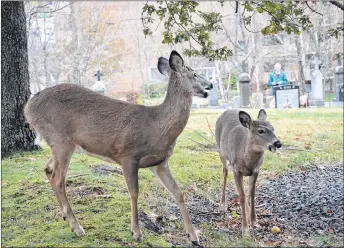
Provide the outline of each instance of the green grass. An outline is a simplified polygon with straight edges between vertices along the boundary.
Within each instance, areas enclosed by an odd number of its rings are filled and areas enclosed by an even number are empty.
[[[327,102],[329,102],[333,101],[334,98],[336,98],[336,93],[334,92],[325,92],[325,96],[324,100]]]
[[[67,177],[69,198],[75,213],[81,224],[85,228],[86,236],[82,238],[78,238],[70,231],[67,223],[62,220],[59,208],[52,191],[43,171],[45,162],[50,156],[50,148],[44,147],[43,151],[13,156],[2,161],[2,243],[4,247],[41,246],[61,247],[100,246],[122,247],[127,246],[149,246],[153,247],[170,246],[168,242],[168,233],[157,235],[143,228],[144,239],[142,243],[133,242],[130,231],[130,200],[122,174],[101,175],[93,173],[93,166],[106,163],[82,154],[74,153]],[[267,110],[268,119],[274,125],[277,135],[286,147],[296,149],[282,151],[275,153],[266,152],[265,160],[262,169],[262,175],[257,183],[264,183],[264,178],[279,175],[289,169],[298,170],[300,166],[343,161],[343,109],[299,109],[297,110]],[[169,163],[172,173],[185,193],[190,186],[197,185],[196,194],[202,195],[218,202],[222,179],[222,167],[218,154],[214,148],[214,138],[209,130],[207,119],[213,132],[217,118],[222,114],[220,110],[206,110],[192,110],[188,124],[179,138]],[[156,194],[162,194],[169,197],[148,169],[143,169],[139,171],[140,183],[139,210],[150,214],[152,202],[146,199],[153,199]],[[207,238],[206,246],[255,246],[259,244],[253,239],[244,239],[239,236],[234,238],[234,242],[230,242],[227,232],[212,229],[206,222],[199,227]],[[80,193],[98,188],[112,197],[107,199],[99,197],[94,193],[84,196]],[[182,229],[182,222],[178,220],[178,238],[184,240],[188,239]],[[259,110],[245,110],[255,119]],[[330,243],[334,240],[326,237],[318,238],[324,243]],[[233,183],[231,174],[228,183]],[[156,202],[156,204],[166,204],[166,202]]]

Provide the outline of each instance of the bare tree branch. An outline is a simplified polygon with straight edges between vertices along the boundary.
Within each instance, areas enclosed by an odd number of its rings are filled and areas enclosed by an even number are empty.
[[[209,123],[208,119],[206,118],[208,126],[209,129],[213,136],[215,137],[215,135],[212,130]]]
[[[309,5],[307,1],[305,2],[307,6],[311,11],[320,15],[322,16],[324,15],[320,13],[315,10],[311,7]]]
[[[344,11],[344,5],[337,1],[329,1],[329,2],[339,8],[343,11]]]
[[[172,17],[175,23],[178,27],[182,29],[186,32],[187,32],[187,29],[182,25],[178,22],[177,21],[174,15],[172,15]],[[192,34],[188,32],[188,33],[192,39],[200,45],[202,46],[202,45]],[[170,11],[168,12],[171,12],[170,5],[169,6],[168,1],[164,1],[168,10]]]

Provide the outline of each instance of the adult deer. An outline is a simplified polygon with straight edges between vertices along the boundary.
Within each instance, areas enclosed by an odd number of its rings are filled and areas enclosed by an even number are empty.
[[[276,137],[274,133],[274,129],[270,122],[266,121],[267,116],[265,111],[262,109],[259,111],[258,120],[254,121],[251,119],[250,115],[243,111],[235,110],[230,109],[224,112],[219,118],[216,123],[216,128],[215,132],[216,140],[220,155],[221,160],[223,164],[223,178],[224,178],[222,195],[220,204],[224,211],[226,210],[226,185],[228,173],[228,167],[231,166],[233,173],[237,192],[239,196],[242,214],[242,232],[244,236],[249,235],[248,223],[254,226],[257,220],[255,209],[255,189],[260,167],[263,163],[265,149],[275,153],[276,148],[281,148],[282,144]],[[243,182],[243,176],[249,176],[249,184],[250,208],[245,198]]]
[[[41,91],[29,101],[25,108],[25,115],[32,128],[36,130],[46,141],[52,151],[52,156],[46,164],[45,171],[62,211],[63,218],[68,221],[71,228],[79,237],[85,235],[84,230],[77,220],[66,197],[65,186],[65,178],[71,157],[76,147],[80,147],[90,155],[112,162],[116,162],[121,165],[131,198],[131,207],[132,211],[131,228],[134,240],[140,240],[142,236],[139,225],[137,204],[139,191],[138,174],[139,168],[149,167],[160,180],[165,188],[173,195],[179,204],[186,231],[190,236],[192,242],[199,245],[199,241],[197,231],[192,225],[182,193],[172,176],[168,166],[168,160],[172,153],[177,138],[180,134],[188,121],[193,95],[204,97],[209,96],[205,89],[212,89],[212,84],[189,68],[185,66],[182,58],[176,51],[172,51],[169,60],[160,57],[158,61],[158,68],[161,73],[169,76],[169,80],[166,98],[161,105],[153,106],[146,106],[133,104],[109,98],[77,85],[69,84],[61,84]]]

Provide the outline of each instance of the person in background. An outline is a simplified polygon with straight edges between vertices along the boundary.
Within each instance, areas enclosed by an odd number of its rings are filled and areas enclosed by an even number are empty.
[[[274,67],[275,71],[270,74],[268,82],[268,87],[270,87],[272,88],[271,93],[271,95],[275,96],[275,91],[273,90],[273,86],[283,85],[287,85],[288,83],[287,77],[285,72],[281,71],[281,65],[280,63],[276,63]]]

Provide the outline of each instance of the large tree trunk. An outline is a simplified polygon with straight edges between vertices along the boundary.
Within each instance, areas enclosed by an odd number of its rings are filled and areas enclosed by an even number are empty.
[[[23,111],[24,106],[30,96],[29,81],[28,62],[26,24],[26,20],[23,2],[1,2],[1,102],[1,159],[16,152],[27,151],[31,151],[38,148],[34,144],[35,135],[29,128],[28,124],[26,123]]]

